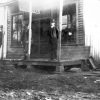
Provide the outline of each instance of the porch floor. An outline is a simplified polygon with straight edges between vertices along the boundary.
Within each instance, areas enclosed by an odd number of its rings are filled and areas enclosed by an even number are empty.
[[[26,60],[18,59],[5,59],[5,62],[10,61],[11,61],[12,64],[15,64],[16,63],[20,65],[24,64],[29,65],[41,65],[54,66],[58,66],[62,65],[63,66],[70,65],[74,65],[81,64],[81,59],[73,59],[69,60],[71,59],[66,60],[62,60],[58,61],[59,60],[53,60],[44,58],[41,58],[37,59],[30,59]]]

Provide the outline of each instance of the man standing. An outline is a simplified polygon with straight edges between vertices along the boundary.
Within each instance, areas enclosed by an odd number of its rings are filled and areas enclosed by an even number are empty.
[[[28,41],[29,33],[28,24],[26,24],[23,28],[23,32],[21,40],[22,40],[22,44],[24,48],[24,52],[25,56],[24,54],[24,59],[27,59],[28,51]]]
[[[57,43],[58,35],[58,31],[56,27],[55,26],[55,21],[54,18],[51,22],[50,27],[48,34],[49,38],[50,50],[50,58],[53,60],[57,58]]]

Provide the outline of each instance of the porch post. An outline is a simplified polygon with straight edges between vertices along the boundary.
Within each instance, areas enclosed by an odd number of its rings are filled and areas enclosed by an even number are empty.
[[[63,7],[63,0],[59,0],[59,33],[58,46],[58,54],[57,52],[58,56],[58,60],[60,63],[61,57],[61,41],[62,27],[62,21]],[[64,72],[64,66],[60,64],[60,65],[56,67],[56,71],[62,72],[63,70]]]
[[[4,8],[4,17],[3,30],[2,43],[2,56],[4,60],[6,58],[7,50],[7,8],[9,7],[6,6],[2,8]]]
[[[59,0],[59,4],[60,2],[59,7],[60,5],[59,10],[59,33],[58,46],[58,59],[60,62],[61,54],[61,40],[62,28],[62,18],[63,6],[63,0]]]
[[[32,16],[32,2],[31,1],[33,0],[29,0],[29,37],[28,42],[29,40],[28,49],[28,57],[30,60],[31,48],[31,44],[32,32],[31,28]]]

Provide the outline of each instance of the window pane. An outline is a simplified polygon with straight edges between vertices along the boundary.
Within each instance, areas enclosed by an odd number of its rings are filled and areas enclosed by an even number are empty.
[[[64,6],[63,10],[62,23],[62,43],[64,43],[69,44],[69,45],[74,43],[75,45],[76,41],[76,5],[74,4],[70,4],[72,5],[68,5]]]
[[[22,23],[23,15],[16,15],[12,16],[12,40],[11,38],[12,41],[11,42],[12,46],[21,46],[21,42],[22,28]]]

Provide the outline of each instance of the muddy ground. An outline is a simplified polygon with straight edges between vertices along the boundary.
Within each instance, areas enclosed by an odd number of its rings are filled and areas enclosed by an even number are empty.
[[[19,67],[15,68],[14,66],[9,66],[1,65],[0,68],[0,100],[100,100],[100,71],[81,71],[81,69],[79,68],[73,68],[69,71],[64,72],[59,74],[60,73],[55,73],[55,71],[53,70],[49,70],[48,71],[49,67],[43,68],[45,69],[35,68],[28,69],[24,67]]]

